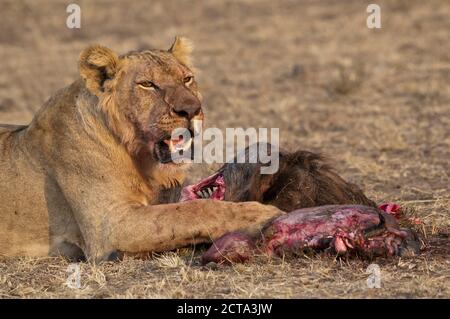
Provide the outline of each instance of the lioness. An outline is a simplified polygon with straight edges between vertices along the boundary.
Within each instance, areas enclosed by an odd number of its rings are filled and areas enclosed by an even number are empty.
[[[254,202],[238,203],[209,200],[201,200],[170,204],[158,204],[159,193],[165,189],[182,183],[187,164],[176,164],[170,160],[175,147],[190,148],[192,141],[172,140],[171,131],[180,127],[193,130],[193,119],[203,119],[201,100],[190,62],[191,45],[185,38],[177,38],[170,49],[133,52],[120,56],[104,46],[91,46],[82,52],[79,59],[80,78],[67,87],[59,91],[45,103],[28,126],[0,126],[0,255],[9,256],[25,255],[32,256],[61,255],[76,259],[86,258],[94,262],[109,259],[123,253],[137,253],[168,250],[194,243],[210,241],[230,231],[242,230],[248,233],[258,232],[265,222],[283,213],[277,208]]]

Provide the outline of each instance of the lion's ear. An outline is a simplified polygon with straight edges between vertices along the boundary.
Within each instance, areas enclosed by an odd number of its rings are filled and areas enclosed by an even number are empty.
[[[193,50],[194,47],[192,41],[184,37],[178,37],[177,35],[174,42],[171,47],[168,51],[173,54],[176,59],[181,63],[189,67],[192,67],[192,61],[191,54]]]
[[[108,48],[100,45],[93,45],[84,50],[80,55],[79,60],[79,69],[81,77],[85,80],[86,86],[90,91],[96,95],[103,91],[103,84],[105,81],[114,77],[118,69],[120,61],[118,55]]]

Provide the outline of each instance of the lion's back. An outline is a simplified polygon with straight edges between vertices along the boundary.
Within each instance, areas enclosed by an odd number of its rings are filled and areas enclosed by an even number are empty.
[[[42,235],[40,239],[30,234],[36,233],[36,229],[45,234],[46,229],[48,233],[48,224],[45,220],[45,194],[38,189],[44,187],[44,181],[40,173],[32,169],[32,166],[22,151],[22,145],[19,137],[27,127],[22,125],[0,125],[0,255],[19,255],[23,254],[32,255],[44,255],[48,249],[48,238]]]
[[[21,130],[27,127],[26,125],[16,125],[4,124],[0,124],[0,134],[6,132],[12,132],[16,131]]]
[[[20,160],[12,154],[15,142],[15,137],[17,133],[25,129],[28,126],[22,125],[18,125],[0,124],[0,176],[5,177],[10,169],[9,165],[5,165],[12,160],[16,161]]]

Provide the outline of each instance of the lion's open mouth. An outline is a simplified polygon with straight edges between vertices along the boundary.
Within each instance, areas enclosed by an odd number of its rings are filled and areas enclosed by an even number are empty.
[[[193,139],[194,138],[190,137],[186,139],[181,135],[175,138],[168,136],[163,138],[156,143],[155,152],[156,158],[162,163],[168,163],[177,162],[182,159],[187,160],[191,160],[194,158],[193,149]]]
[[[195,184],[184,187],[181,192],[181,196],[180,201],[185,201],[197,199],[209,199],[224,200],[225,192],[226,189],[224,177],[221,173],[217,173],[206,178]]]
[[[190,150],[193,140],[190,136],[187,140],[182,137],[184,136],[179,136],[178,138],[174,138],[163,140],[164,143],[169,146],[169,151],[172,153],[183,153]]]

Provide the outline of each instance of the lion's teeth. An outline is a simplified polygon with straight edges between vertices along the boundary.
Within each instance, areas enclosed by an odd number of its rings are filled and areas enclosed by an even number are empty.
[[[202,129],[202,121],[198,120],[194,120],[192,123],[193,128],[194,136],[196,136],[200,134]]]
[[[189,150],[190,146],[191,148],[192,142],[192,138],[190,138],[185,142],[183,143],[182,147],[183,151],[185,151]]]
[[[209,198],[209,194],[206,190],[202,190],[203,198]]]
[[[169,140],[168,147],[169,145],[169,149],[172,153],[173,152],[175,151],[175,147],[173,141],[171,140]]]
[[[196,195],[200,197],[201,198],[206,199],[211,197],[214,192],[219,188],[217,187],[207,187],[209,188],[205,188],[196,192]]]
[[[187,139],[189,140],[178,142],[179,143],[174,143],[173,140],[170,140],[169,145],[171,152],[188,151],[192,144],[192,138]]]

